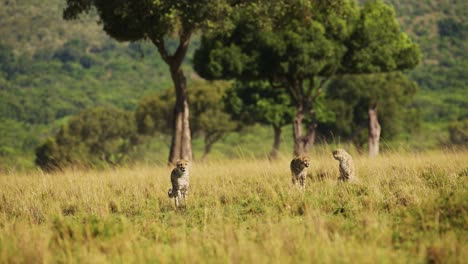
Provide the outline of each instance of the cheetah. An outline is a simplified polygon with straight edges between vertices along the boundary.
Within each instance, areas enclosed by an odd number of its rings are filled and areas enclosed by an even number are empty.
[[[310,165],[310,159],[308,156],[304,155],[300,155],[296,157],[291,161],[290,166],[292,177],[292,183],[295,187],[298,183],[303,191],[305,188],[306,179],[307,175],[307,169]]]
[[[339,162],[339,169],[340,173],[339,180],[344,182],[350,180],[354,180],[356,179],[354,162],[350,154],[349,154],[343,149],[337,149],[332,152],[334,159],[338,160]]]
[[[187,195],[188,195],[189,182],[190,178],[188,169],[189,167],[189,162],[186,160],[178,160],[176,163],[176,168],[173,169],[171,173],[171,180],[172,188],[168,190],[168,194],[169,198],[174,198],[176,208],[180,207],[179,206],[179,198],[182,197],[184,201],[184,204],[186,204]]]

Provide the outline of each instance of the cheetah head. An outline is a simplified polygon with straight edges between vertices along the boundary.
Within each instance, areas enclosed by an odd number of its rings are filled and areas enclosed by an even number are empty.
[[[342,160],[346,154],[346,151],[343,149],[337,149],[332,152],[334,159],[338,160]]]
[[[189,162],[186,160],[185,160],[181,159],[183,160],[178,160],[176,163],[176,168],[183,173],[184,173],[188,170]]]
[[[310,167],[310,159],[309,157],[305,155],[302,155],[298,157],[298,159],[302,165],[306,168]]]

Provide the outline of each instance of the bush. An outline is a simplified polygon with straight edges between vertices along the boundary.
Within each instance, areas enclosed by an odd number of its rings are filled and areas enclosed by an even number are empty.
[[[137,142],[137,134],[136,124],[132,113],[120,110],[109,108],[92,108],[84,111],[73,117],[67,125],[63,126],[54,138],[48,140],[36,149],[36,158],[35,163],[43,169],[48,171],[70,165],[78,165],[93,166],[105,164],[115,165],[121,163],[128,158]]]
[[[468,119],[464,119],[463,121],[460,121],[452,123],[448,126],[449,135],[449,139],[451,144],[464,145],[468,144]]]

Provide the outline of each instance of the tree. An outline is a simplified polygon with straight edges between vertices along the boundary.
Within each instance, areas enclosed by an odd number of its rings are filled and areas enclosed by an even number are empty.
[[[368,142],[369,154],[372,158],[373,157],[377,156],[379,152],[379,145],[381,133],[381,127],[378,118],[377,107],[377,103],[376,103],[369,107],[368,112],[369,118],[368,135]]]
[[[59,149],[56,142],[53,138],[49,138],[35,149],[35,164],[45,171],[54,171],[59,169],[64,166],[64,161],[63,156],[59,154]]]
[[[175,90],[175,98],[173,132],[169,157],[169,162],[173,163],[179,158],[192,159],[191,135],[189,119],[189,107],[187,97],[187,87],[186,78],[181,66],[189,46],[190,40],[196,30],[211,26],[216,22],[220,22],[230,9],[230,4],[234,5],[237,1],[227,1],[192,0],[172,1],[168,0],[156,1],[133,0],[129,1],[101,0],[66,0],[67,4],[63,13],[65,19],[69,20],[78,18],[79,14],[91,12],[92,8],[96,9],[105,32],[112,37],[119,41],[131,41],[150,40],[157,48],[162,58],[169,67]],[[167,45],[167,38],[178,36],[178,44],[175,51],[171,52]]]
[[[205,159],[210,152],[214,144],[220,140],[227,133],[234,130],[238,127],[238,123],[232,120],[229,114],[224,111],[224,104],[222,99],[229,84],[226,82],[214,82],[196,81],[190,85],[187,96],[191,103],[190,110],[193,114],[191,115],[190,122],[192,125],[192,135],[195,137],[202,136],[204,140],[204,149],[202,159]],[[139,104],[135,114],[139,133],[146,135],[153,135],[156,133],[171,134],[173,128],[169,125],[174,117],[170,111],[170,105],[172,105],[174,98],[172,90],[167,90],[144,98]]]
[[[191,107],[191,111],[194,113],[191,122],[194,124],[193,129],[194,135],[199,135],[203,136],[204,142],[204,150],[202,160],[205,159],[210,152],[214,144],[223,138],[227,133],[235,130],[239,127],[239,123],[232,120],[229,114],[225,110],[223,99],[226,89],[230,86],[230,82],[209,82],[197,81],[191,85],[191,90],[189,93],[189,98],[192,102]]]
[[[0,44],[0,74],[5,74],[6,79],[7,79],[13,75],[17,70],[16,60],[17,60],[16,56],[15,56],[13,48],[2,44]]]
[[[60,128],[59,132],[52,138],[47,140],[36,149],[36,157],[35,164],[46,170],[52,170],[65,167],[69,165],[83,165],[88,166],[99,165],[103,163],[113,165],[121,163],[129,156],[137,142],[137,131],[134,117],[132,113],[111,108],[98,108],[100,107],[85,110],[70,119],[68,123]]]
[[[234,22],[235,26],[231,32],[218,32],[203,36],[200,48],[196,51],[194,65],[197,72],[203,77],[209,79],[231,79],[268,81],[273,89],[286,89],[295,108],[295,115],[293,123],[294,154],[308,152],[315,140],[317,125],[324,116],[319,102],[324,86],[330,78],[338,75],[396,71],[414,67],[419,61],[419,49],[399,28],[393,9],[380,1],[370,1],[359,7],[354,1],[343,0],[330,2],[325,0],[305,1],[279,1],[260,1],[261,5],[253,5],[237,16]],[[302,131],[305,122],[306,132]]]
[[[448,128],[449,136],[449,143],[452,144],[465,146],[468,145],[468,118],[464,117],[462,120],[453,122],[449,124]]]
[[[363,146],[366,141],[368,142],[369,154],[372,156],[378,155],[379,149],[380,133],[388,140],[392,139],[406,132],[410,132],[419,126],[419,121],[415,109],[412,105],[414,96],[418,88],[417,84],[401,73],[397,73],[357,75],[345,75],[333,79],[326,90],[328,104],[331,110],[335,113],[336,121],[333,123],[325,124],[319,129],[322,134],[327,135],[333,132],[334,136],[341,136],[359,146]]]
[[[266,82],[256,81],[258,82],[236,82],[231,88],[226,91],[225,99],[226,109],[234,119],[244,124],[249,124],[258,123],[272,126],[274,133],[274,140],[272,150],[269,156],[272,160],[277,158],[281,141],[282,127],[291,123],[294,116],[294,109],[287,93],[281,89],[271,89],[270,85]]]
[[[171,111],[171,107],[174,103],[174,93],[170,90],[165,90],[152,95],[144,97],[139,103],[135,111],[135,116],[137,125],[138,133],[142,135],[154,136],[157,133],[168,134],[172,134],[174,128],[172,126],[174,115],[173,111]]]

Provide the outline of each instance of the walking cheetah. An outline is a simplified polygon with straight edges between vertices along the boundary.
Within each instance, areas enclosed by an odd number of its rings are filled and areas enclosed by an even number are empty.
[[[292,183],[295,187],[296,186],[298,182],[300,186],[304,191],[305,187],[305,183],[307,175],[307,169],[310,165],[310,158],[305,155],[301,155],[296,157],[291,161],[290,166],[292,177]]]
[[[354,162],[350,154],[349,154],[343,149],[337,149],[332,152],[334,159],[338,160],[339,162],[339,167],[340,175],[338,179],[341,181],[345,181],[352,180],[356,179]]]
[[[172,188],[168,192],[169,198],[174,198],[176,208],[180,207],[179,206],[179,198],[182,197],[185,205],[188,193],[189,183],[190,178],[188,169],[189,165],[188,161],[184,160],[178,160],[176,163],[176,168],[173,169],[171,173],[171,180]]]

